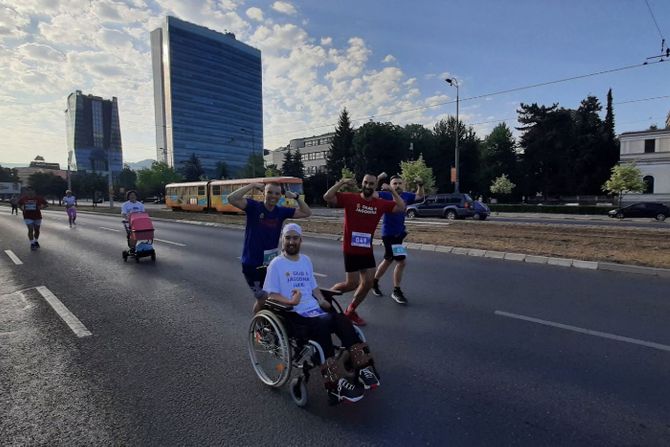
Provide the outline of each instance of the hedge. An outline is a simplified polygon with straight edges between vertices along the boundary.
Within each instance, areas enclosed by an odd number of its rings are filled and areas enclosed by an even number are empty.
[[[555,205],[539,205],[517,204],[487,204],[492,212],[506,212],[543,213],[566,214],[599,215],[607,215],[608,211],[615,208],[612,206],[577,206]]]

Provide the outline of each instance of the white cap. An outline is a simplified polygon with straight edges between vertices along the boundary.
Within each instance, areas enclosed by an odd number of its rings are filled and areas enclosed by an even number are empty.
[[[289,223],[285,225],[284,226],[282,230],[282,236],[289,232],[289,231],[293,231],[297,233],[300,237],[302,234],[302,230],[300,226],[298,224],[294,223]]]

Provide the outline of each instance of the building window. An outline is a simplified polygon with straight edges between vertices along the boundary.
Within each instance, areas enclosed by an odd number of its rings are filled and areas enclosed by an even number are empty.
[[[645,188],[644,193],[647,194],[653,194],[654,192],[654,177],[652,176],[644,176],[643,180],[645,184]]]
[[[655,139],[646,139],[645,142],[644,152],[647,153],[654,153],[655,151]]]

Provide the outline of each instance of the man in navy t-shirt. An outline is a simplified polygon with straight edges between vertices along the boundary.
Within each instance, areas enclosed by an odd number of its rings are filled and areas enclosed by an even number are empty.
[[[382,239],[385,250],[384,260],[380,264],[377,269],[374,278],[372,291],[375,296],[382,296],[383,294],[379,288],[379,281],[394,260],[396,265],[393,276],[394,289],[391,296],[394,300],[400,304],[407,304],[407,300],[400,287],[402,276],[406,263],[406,249],[402,243],[407,234],[405,227],[405,213],[385,213],[382,225]],[[401,176],[395,175],[391,177],[390,186],[395,190],[405,203],[406,206],[422,200],[424,195],[423,184],[419,178],[416,182],[417,184],[417,189],[416,193],[407,192],[403,190],[404,182]],[[390,199],[392,195],[388,192],[382,191],[378,193],[381,199]],[[385,174],[381,174],[380,177],[385,176]]]
[[[285,196],[290,199],[296,199],[298,203],[298,209],[276,205],[282,196],[281,184],[275,183],[253,183],[240,188],[232,192],[227,198],[229,203],[245,211],[246,215],[246,224],[244,245],[241,259],[243,274],[256,299],[254,312],[260,310],[267,295],[263,290],[264,274],[259,268],[268,265],[270,261],[280,253],[278,246],[283,222],[289,218],[302,218],[311,216],[311,211],[307,204],[296,194],[290,191],[286,191]],[[264,190],[264,201],[260,202],[243,197],[254,189]]]

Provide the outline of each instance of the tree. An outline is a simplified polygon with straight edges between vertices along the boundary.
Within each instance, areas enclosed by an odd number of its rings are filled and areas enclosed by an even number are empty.
[[[217,179],[224,179],[229,178],[229,171],[227,163],[224,161],[219,161],[216,165],[215,171],[215,175]]]
[[[281,171],[279,169],[276,164],[271,164],[266,167],[265,173],[265,177],[277,177],[281,175]]]
[[[184,179],[176,170],[165,163],[156,161],[152,163],[151,168],[138,171],[137,176],[137,185],[140,195],[144,197],[149,196],[157,196],[165,193],[165,186],[170,183],[183,181]]]
[[[128,164],[124,164],[122,171],[119,174],[117,180],[117,188],[122,188],[125,190],[136,189],[137,176],[136,172],[130,168]]]
[[[290,176],[302,178],[304,177],[304,165],[299,149],[294,154],[289,147],[284,155],[284,159],[282,165],[281,173],[285,176]]]
[[[516,144],[511,130],[504,122],[495,127],[485,139],[481,147],[481,160],[480,179],[482,185],[489,186],[497,178],[506,173],[509,177],[511,181],[517,182],[518,162],[518,158],[516,150]]]
[[[311,204],[325,204],[323,200],[323,195],[328,189],[328,175],[324,172],[317,172],[317,173],[305,179],[303,183],[303,187],[306,201]]]
[[[354,173],[351,169],[345,167],[340,171],[340,176],[336,177],[336,181],[347,178],[348,179],[352,179],[356,180],[356,177]],[[347,185],[340,189],[341,192],[359,192],[360,190],[357,185]]]
[[[353,142],[354,151],[353,162],[349,167],[353,170],[357,178],[361,178],[366,173],[375,174],[382,172],[386,172],[390,175],[397,173],[399,169],[399,162],[408,158],[408,151],[409,143],[406,139],[406,134],[400,126],[390,123],[367,122],[355,131]]]
[[[62,178],[51,173],[36,172],[29,177],[28,181],[30,185],[35,191],[38,194],[48,198],[61,200],[67,188],[67,182]]]
[[[343,167],[352,167],[354,130],[352,128],[348,113],[345,107],[340,114],[338,122],[330,149],[327,155],[326,162],[326,167],[328,174],[332,177],[337,178],[340,174]]]
[[[422,154],[434,152],[435,144],[435,136],[431,130],[420,124],[409,124],[404,127],[405,140],[408,140],[407,159],[410,160],[415,160]]]
[[[602,187],[602,190],[618,196],[619,207],[621,207],[622,198],[624,193],[631,192],[643,192],[647,186],[643,180],[641,170],[633,163],[623,163],[615,166],[611,169],[611,176]]]
[[[425,192],[428,194],[433,193],[435,189],[435,180],[432,168],[428,167],[425,162],[421,154],[418,159],[414,161],[401,161],[400,165],[401,169],[401,175],[405,182],[405,190],[410,191],[415,191],[417,187],[416,179],[420,177],[423,183]]]
[[[516,185],[510,181],[506,174],[503,174],[494,180],[490,186],[490,192],[495,195],[504,196],[509,196],[512,192]]]
[[[606,136],[608,140],[613,141],[616,139],[615,132],[614,133],[615,126],[613,106],[613,102],[612,89],[610,88],[607,94],[606,115],[604,125]]]
[[[18,183],[19,179],[18,174],[16,169],[7,168],[3,168],[0,164],[0,182],[5,182]]]
[[[181,162],[181,167],[180,172],[183,176],[186,181],[199,181],[205,172],[201,164],[200,159],[194,153],[186,160]]]
[[[240,172],[239,177],[244,178],[248,178],[263,177],[265,173],[264,160],[262,154],[251,154],[248,158],[247,163]]]
[[[108,187],[108,181],[106,177],[96,173],[89,173],[83,171],[79,172],[75,172],[71,173],[72,190],[77,197],[81,199],[86,198],[94,199],[96,191],[101,192],[106,191]]]

